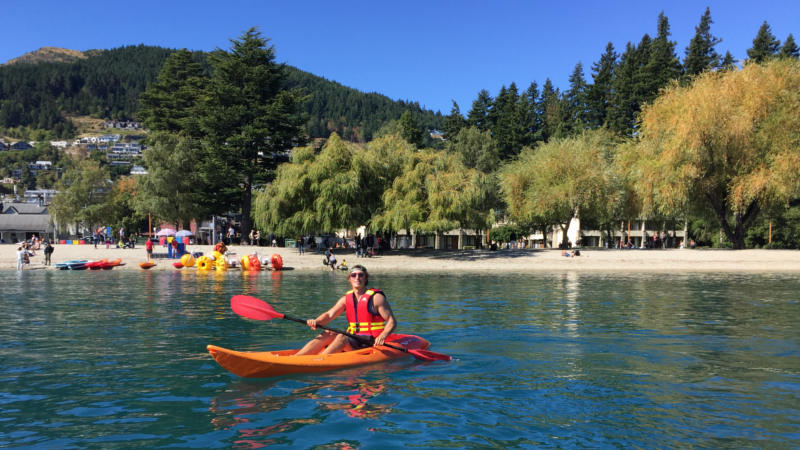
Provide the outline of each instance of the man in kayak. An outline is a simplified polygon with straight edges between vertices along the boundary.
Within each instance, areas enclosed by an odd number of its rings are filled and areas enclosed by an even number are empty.
[[[390,306],[383,292],[377,289],[367,289],[368,277],[367,269],[361,265],[355,265],[350,269],[349,280],[352,290],[344,294],[334,305],[331,309],[314,319],[307,320],[307,324],[311,329],[316,329],[317,325],[326,325],[345,311],[349,325],[347,331],[352,334],[361,335],[374,340],[372,346],[383,345],[387,337],[392,333],[396,326],[396,321]],[[369,344],[341,334],[326,330],[306,344],[296,355],[315,354],[327,354],[342,351],[347,351],[370,346]]]

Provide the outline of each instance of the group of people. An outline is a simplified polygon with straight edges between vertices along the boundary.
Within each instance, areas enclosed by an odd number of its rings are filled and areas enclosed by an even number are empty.
[[[36,234],[34,234],[29,244],[26,240],[20,244],[17,250],[17,269],[22,270],[26,265],[30,265],[31,261],[31,257],[35,256],[35,251],[41,249],[41,242]],[[45,246],[43,251],[45,258],[44,265],[51,265],[51,256],[54,250],[54,248],[48,240],[45,240]]]

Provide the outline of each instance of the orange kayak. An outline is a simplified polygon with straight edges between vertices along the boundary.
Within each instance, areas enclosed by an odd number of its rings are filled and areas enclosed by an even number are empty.
[[[313,355],[293,356],[298,350],[290,350],[255,352],[240,352],[208,344],[207,349],[217,363],[227,370],[239,376],[249,378],[259,378],[285,375],[321,372],[386,361],[397,358],[408,356],[408,353],[387,347],[370,347],[357,350],[326,355]],[[407,349],[418,350],[426,350],[430,345],[427,340],[414,335],[394,334],[387,339],[387,343],[403,346]]]

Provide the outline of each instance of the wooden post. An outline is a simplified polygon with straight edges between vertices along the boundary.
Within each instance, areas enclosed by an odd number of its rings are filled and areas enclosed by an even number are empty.
[[[772,239],[772,222],[770,219],[769,226],[769,232],[768,243],[770,243],[771,245]]]

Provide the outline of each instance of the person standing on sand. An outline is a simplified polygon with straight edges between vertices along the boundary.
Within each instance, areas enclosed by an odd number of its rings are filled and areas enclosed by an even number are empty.
[[[51,263],[51,256],[54,250],[54,248],[49,241],[46,241],[45,246],[44,252],[45,258],[45,265],[50,265]]]
[[[150,262],[152,258],[153,248],[153,243],[152,241],[149,237],[146,241],[145,245],[146,253],[146,261]]]
[[[22,246],[19,246],[17,250],[17,270],[22,270],[23,268],[24,255],[24,251]]]
[[[347,332],[352,334],[364,336],[373,340],[373,346],[383,345],[386,339],[394,330],[397,324],[391,308],[383,292],[378,289],[367,289],[368,279],[367,269],[361,265],[353,265],[348,278],[352,289],[346,293],[335,303],[333,307],[316,318],[307,320],[307,325],[312,329],[316,329],[317,325],[326,325],[345,311],[349,324]],[[326,354],[366,347],[370,345],[347,336],[326,330],[306,344],[296,355],[315,354]]]

